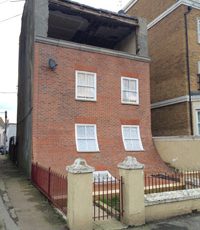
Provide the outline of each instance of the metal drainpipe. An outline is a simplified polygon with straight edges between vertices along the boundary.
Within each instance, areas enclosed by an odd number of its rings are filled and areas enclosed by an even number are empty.
[[[189,101],[189,109],[190,119],[190,123],[191,135],[194,135],[193,126],[193,119],[192,106],[191,89],[191,84],[190,80],[191,82],[190,71],[190,67],[189,50],[189,46],[188,29],[188,24],[187,15],[191,12],[192,8],[193,7],[188,6],[187,12],[184,13],[185,30],[186,44],[186,54],[187,70],[187,75],[188,85]]]

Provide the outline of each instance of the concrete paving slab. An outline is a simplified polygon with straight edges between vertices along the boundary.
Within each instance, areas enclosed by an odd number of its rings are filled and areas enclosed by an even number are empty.
[[[127,229],[127,226],[118,221],[114,219],[108,219],[110,220],[94,221],[93,226],[94,230],[116,230]]]
[[[5,228],[7,230],[20,230],[19,226],[17,226],[17,225],[10,216],[5,206],[4,205],[2,198],[0,196],[0,218],[1,216],[0,224],[1,228],[0,229],[2,228],[3,229]]]

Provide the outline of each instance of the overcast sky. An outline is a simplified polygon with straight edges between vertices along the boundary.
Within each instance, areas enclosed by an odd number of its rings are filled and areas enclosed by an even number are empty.
[[[10,122],[16,122],[17,100],[17,95],[18,61],[18,50],[19,38],[21,22],[21,15],[23,10],[24,0],[0,0],[0,116],[4,118],[4,111],[7,110],[8,112],[8,118]],[[107,10],[117,11],[123,7],[130,0],[75,0],[78,2],[95,7],[100,8],[109,9]]]

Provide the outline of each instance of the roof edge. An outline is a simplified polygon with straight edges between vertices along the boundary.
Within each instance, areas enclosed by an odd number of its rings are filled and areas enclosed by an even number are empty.
[[[130,0],[123,8],[123,9],[126,14],[128,10],[140,0]]]
[[[158,16],[146,26],[148,27],[146,28],[150,29],[159,22],[171,13],[176,10],[179,6],[183,5],[188,6],[190,6],[196,9],[200,10],[200,3],[198,3],[192,0],[180,0],[174,4]]]
[[[89,45],[81,44],[68,41],[60,40],[62,39],[48,38],[50,37],[44,38],[45,37],[36,36],[35,38],[35,42],[61,47],[75,49],[82,51],[85,51],[93,53],[98,53],[112,56],[134,60],[138,61],[145,62],[149,63],[151,60],[149,57],[139,56],[133,54],[129,54],[121,51],[113,50],[105,48],[97,47]]]

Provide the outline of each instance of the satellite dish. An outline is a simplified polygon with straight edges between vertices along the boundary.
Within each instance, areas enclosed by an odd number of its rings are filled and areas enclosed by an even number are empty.
[[[50,69],[53,70],[55,70],[57,66],[58,65],[54,59],[49,59],[49,60],[48,64]]]

